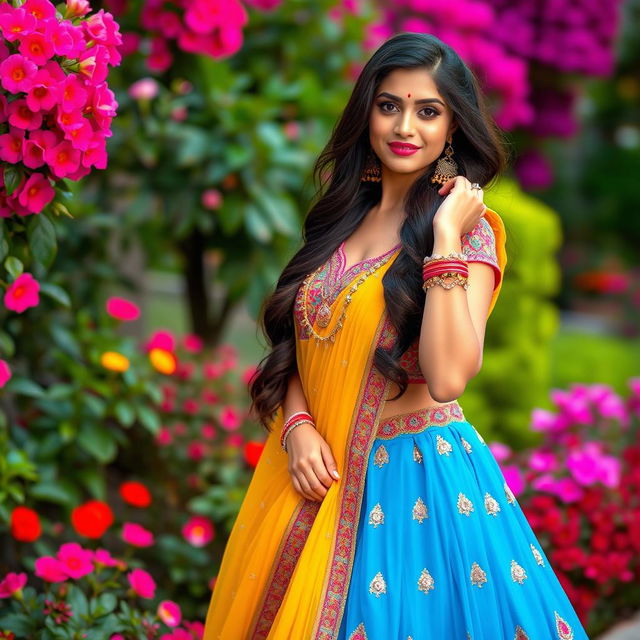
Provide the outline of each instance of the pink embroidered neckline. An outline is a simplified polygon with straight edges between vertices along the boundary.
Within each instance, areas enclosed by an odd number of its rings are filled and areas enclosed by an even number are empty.
[[[337,253],[339,260],[339,265],[338,272],[335,277],[336,282],[337,281],[341,280],[345,273],[347,273],[357,266],[367,262],[374,262],[397,250],[403,243],[399,243],[386,252],[378,256],[365,259],[355,263],[347,269],[345,269],[346,261],[346,256],[344,252],[344,246],[347,240],[343,240],[337,249]]]

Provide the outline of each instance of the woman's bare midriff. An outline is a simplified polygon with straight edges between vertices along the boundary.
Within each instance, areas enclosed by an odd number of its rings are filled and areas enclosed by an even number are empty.
[[[383,408],[380,420],[381,421],[394,415],[416,411],[431,406],[438,406],[448,404],[435,401],[431,396],[425,383],[410,383],[402,396],[396,400],[387,400]],[[391,383],[391,388],[387,397],[393,397],[399,390],[395,383]]]

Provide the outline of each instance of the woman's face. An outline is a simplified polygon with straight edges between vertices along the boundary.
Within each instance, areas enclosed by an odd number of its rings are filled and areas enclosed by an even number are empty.
[[[387,171],[402,174],[421,173],[442,154],[445,144],[451,140],[451,136],[457,125],[453,121],[453,113],[437,90],[434,80],[425,68],[413,68],[411,69],[397,69],[389,73],[382,81],[375,96],[369,118],[370,143],[375,153],[381,161],[383,173]],[[417,148],[413,153],[403,153],[402,142]]]

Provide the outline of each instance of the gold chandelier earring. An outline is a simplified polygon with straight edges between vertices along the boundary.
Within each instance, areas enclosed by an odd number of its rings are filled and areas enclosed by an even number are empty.
[[[445,150],[445,156],[438,159],[434,174],[431,179],[431,183],[437,183],[442,185],[452,178],[457,176],[458,168],[457,163],[453,160],[452,156],[454,152],[451,143],[450,142]]]
[[[361,176],[361,181],[381,182],[381,168],[379,160],[370,147],[368,153],[364,170]]]

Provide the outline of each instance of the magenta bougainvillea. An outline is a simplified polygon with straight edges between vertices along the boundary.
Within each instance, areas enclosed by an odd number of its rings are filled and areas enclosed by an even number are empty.
[[[147,67],[152,71],[161,73],[169,69],[174,62],[175,49],[183,52],[208,56],[217,59],[227,58],[240,50],[244,41],[244,29],[250,19],[245,4],[260,11],[271,11],[277,8],[283,0],[186,0],[109,0],[105,3],[115,15],[134,14],[139,10],[139,18],[135,30],[123,33],[124,44],[122,52],[126,55],[141,51],[145,53]]]
[[[553,177],[551,167],[543,154],[536,150],[539,141],[546,138],[568,138],[576,133],[575,105],[578,97],[575,75],[604,76],[612,71],[614,63],[614,44],[620,21],[620,0],[609,3],[603,13],[600,3],[590,0],[453,0],[380,0],[383,18],[372,25],[368,45],[372,48],[397,31],[410,31],[432,33],[454,48],[478,76],[485,91],[490,95],[496,121],[503,129],[524,131],[528,137],[527,145],[534,153],[523,156],[516,166],[516,173],[523,186],[534,189],[548,187]]]
[[[106,82],[109,66],[119,65],[122,57],[117,48],[122,42],[118,25],[111,14],[102,10],[88,16],[91,9],[88,0],[69,0],[58,8],[48,0],[27,0],[23,4],[0,2],[0,159],[4,165],[0,177],[0,217],[10,217],[13,213],[24,216],[40,213],[55,198],[55,184],[65,178],[77,180],[88,174],[92,168],[104,169],[107,164],[106,139],[111,136],[111,123],[118,105]]]

